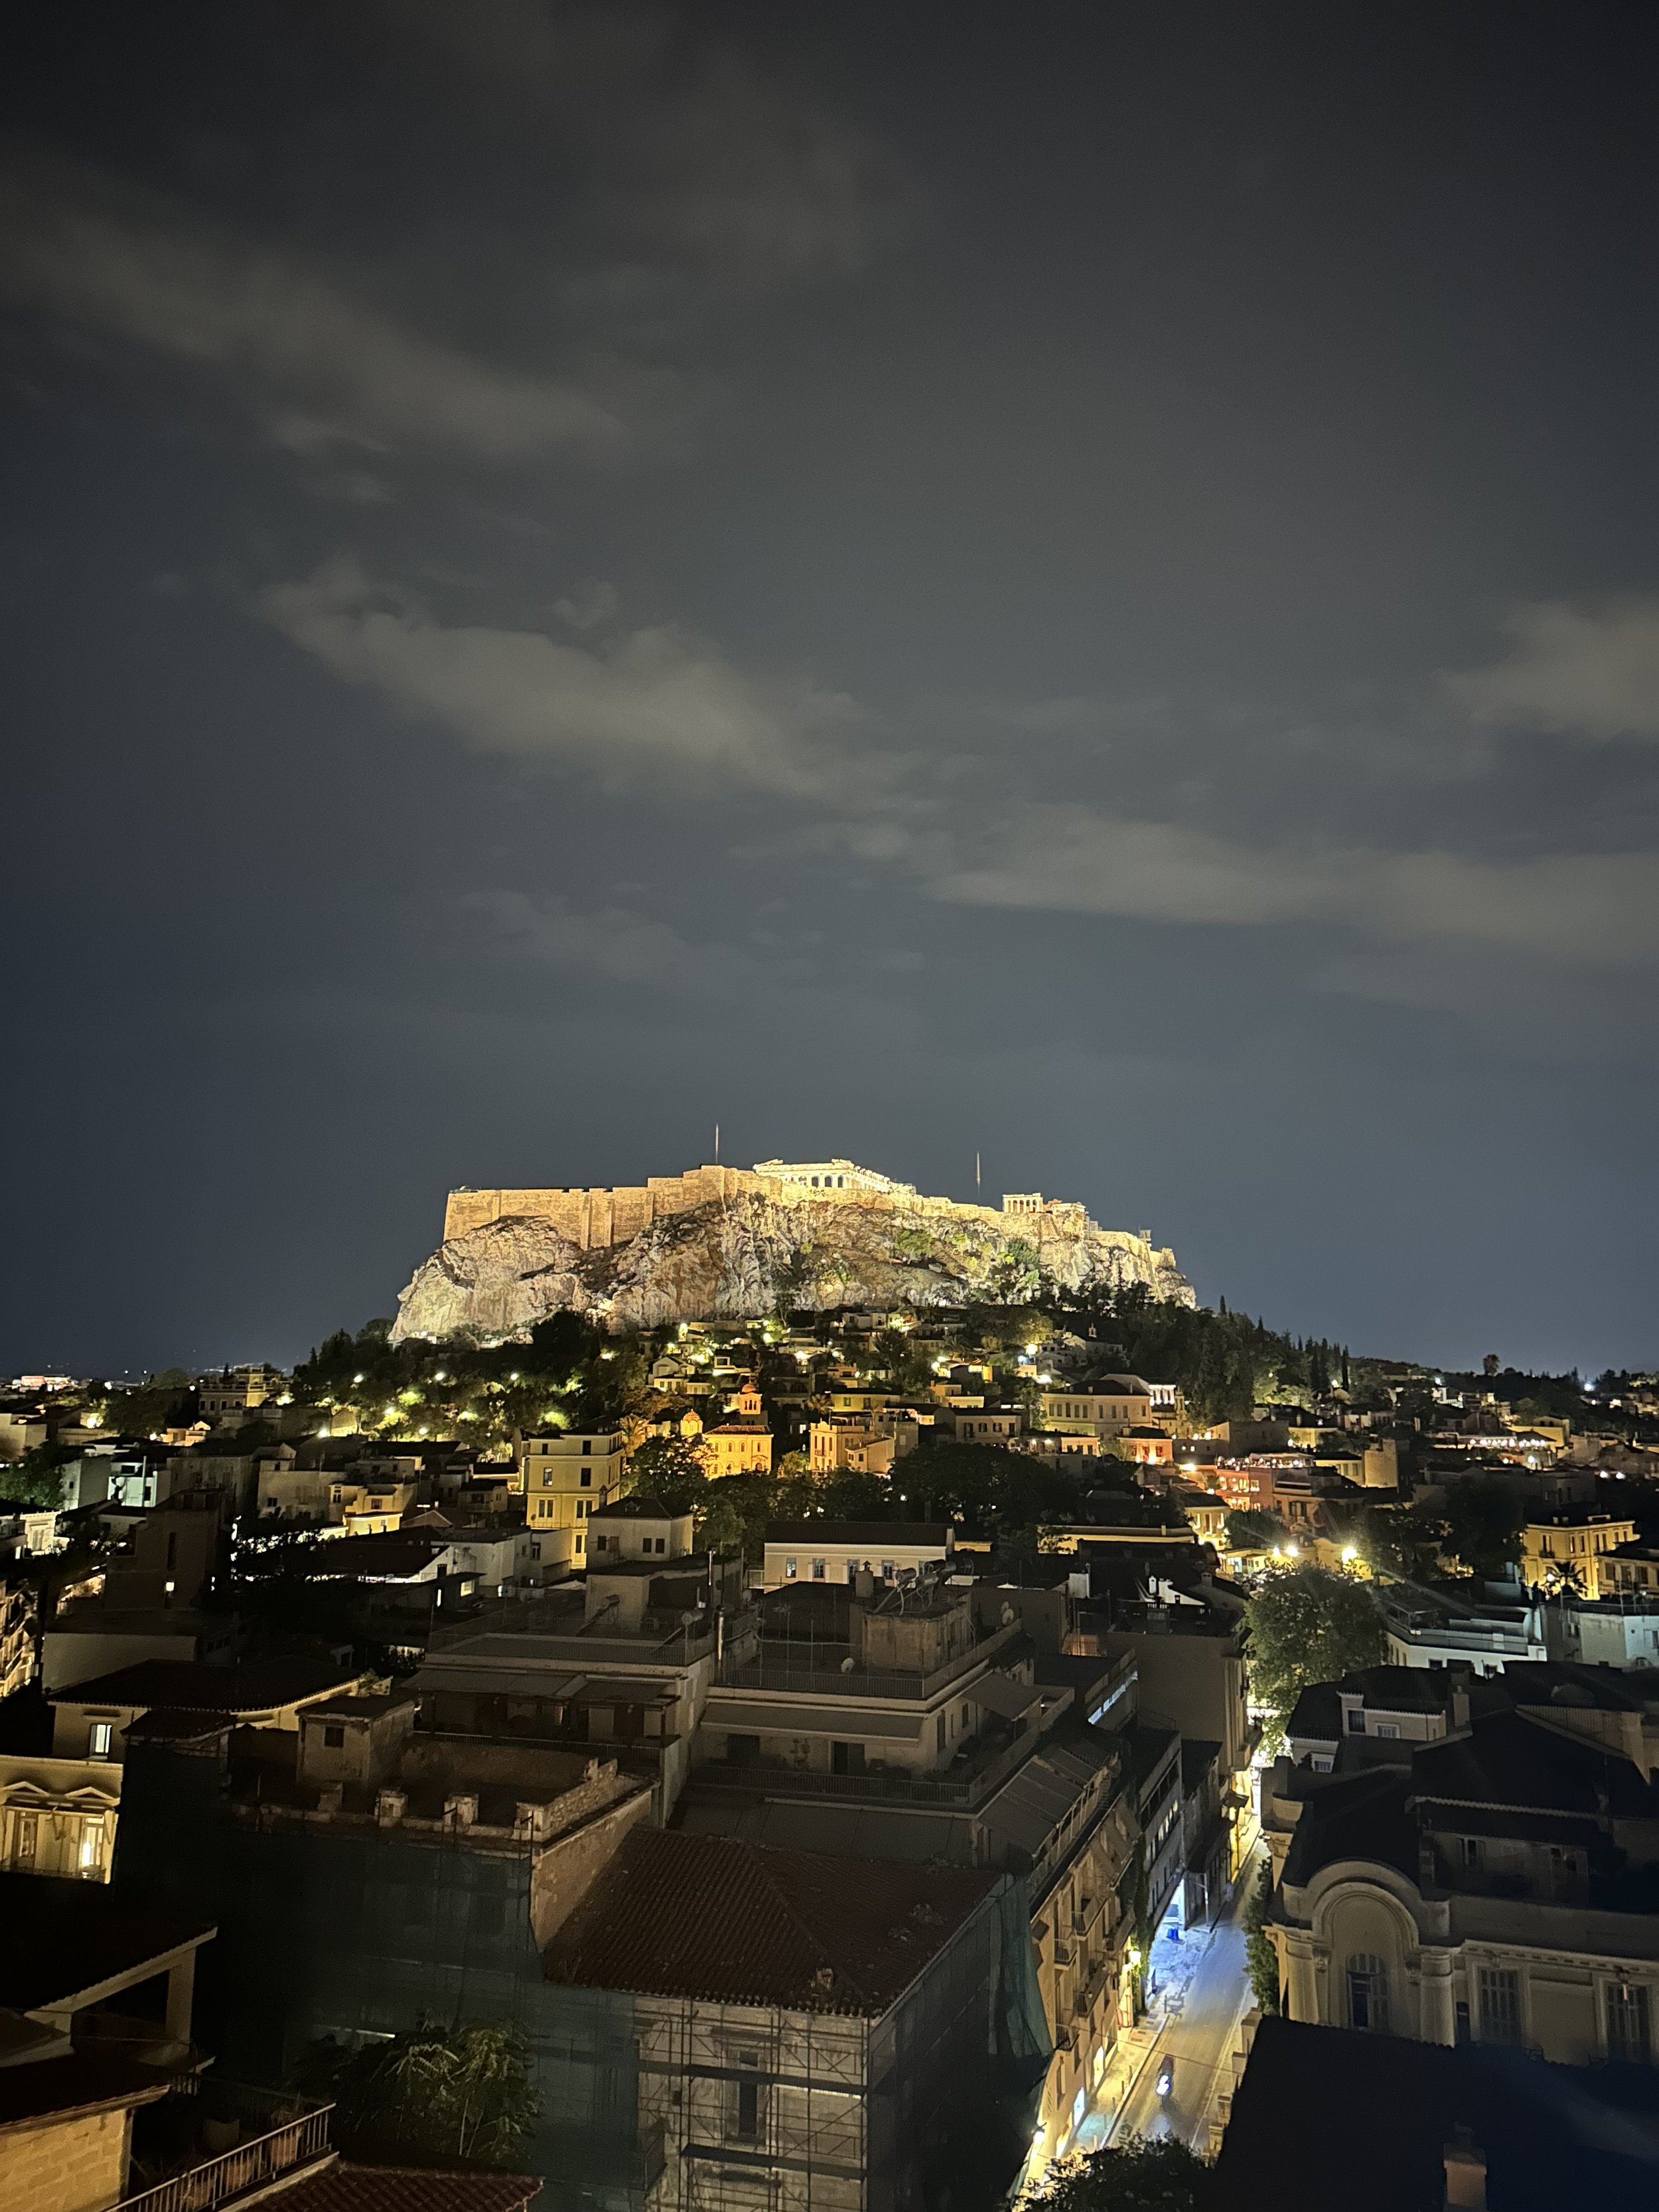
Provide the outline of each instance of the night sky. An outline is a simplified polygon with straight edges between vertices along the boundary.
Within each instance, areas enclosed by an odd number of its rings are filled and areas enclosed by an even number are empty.
[[[456,1184],[630,1182],[709,1159],[844,1154],[938,1192],[1042,1188],[1173,1245],[1201,1295],[1386,1356],[1560,1365],[1654,1363],[1659,885],[1659,561],[1655,464],[1659,15],[1630,5],[832,5],[552,8],[538,0],[75,4],[38,9],[3,81],[3,670],[8,1164],[0,1369],[117,1369],[301,1353],[326,1330],[388,1311]]]

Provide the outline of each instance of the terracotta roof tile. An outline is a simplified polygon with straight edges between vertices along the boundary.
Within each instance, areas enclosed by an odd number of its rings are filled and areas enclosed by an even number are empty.
[[[627,1835],[612,1862],[546,1948],[544,1967],[550,1980],[622,1990],[691,1996],[733,2003],[776,2004],[795,2010],[878,2016],[885,2012],[1003,1878],[993,1872],[846,1860],[762,1847],[730,1837],[639,1828]]]
[[[539,2177],[520,2174],[471,2173],[430,2169],[365,2166],[341,2160],[280,2194],[281,2212],[521,2212],[544,2187]]]

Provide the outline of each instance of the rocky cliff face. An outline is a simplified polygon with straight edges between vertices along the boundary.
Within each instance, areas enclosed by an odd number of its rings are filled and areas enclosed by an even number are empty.
[[[628,1241],[585,1252],[544,1219],[507,1217],[449,1240],[417,1269],[401,1297],[393,1337],[516,1336],[550,1311],[572,1307],[617,1330],[692,1320],[762,1318],[780,1304],[815,1310],[853,1304],[880,1310],[949,1304],[1035,1286],[1039,1267],[1066,1287],[1145,1285],[1158,1297],[1192,1304],[1194,1296],[1170,1253],[1128,1233],[1087,1226],[1061,1234],[1040,1219],[1000,1227],[884,1206],[796,1204],[745,1192],[659,1221]]]

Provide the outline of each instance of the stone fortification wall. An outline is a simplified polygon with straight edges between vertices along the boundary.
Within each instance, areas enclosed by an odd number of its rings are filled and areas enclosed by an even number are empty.
[[[626,1242],[654,1224],[717,1200],[751,1193],[788,1202],[914,1214],[977,1224],[1005,1233],[1024,1219],[1035,1235],[1044,1226],[1073,1237],[1098,1228],[1079,1202],[1042,1199],[1036,1194],[997,1208],[919,1194],[902,1184],[888,1194],[866,1188],[818,1189],[744,1169],[705,1164],[674,1176],[649,1178],[645,1185],[608,1188],[457,1189],[447,1196],[444,1231],[446,1243],[499,1220],[516,1218],[545,1221],[581,1251],[604,1249]],[[1128,1232],[1100,1232],[1127,1237]]]
[[[674,1176],[650,1178],[645,1185],[587,1188],[507,1188],[453,1191],[447,1200],[444,1235],[447,1242],[497,1220],[518,1218],[547,1221],[580,1250],[603,1249],[628,1241],[659,1220],[691,1211],[703,1204],[746,1190],[764,1191],[771,1187],[751,1171],[708,1164]]]

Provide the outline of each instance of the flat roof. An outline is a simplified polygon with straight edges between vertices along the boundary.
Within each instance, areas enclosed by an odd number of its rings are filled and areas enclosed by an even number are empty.
[[[950,1549],[954,1532],[951,1524],[937,1523],[811,1520],[770,1522],[765,1534],[768,1547],[793,1544],[805,1547],[815,1542],[831,1547],[854,1546],[878,1553],[884,1546],[890,1549]]]

